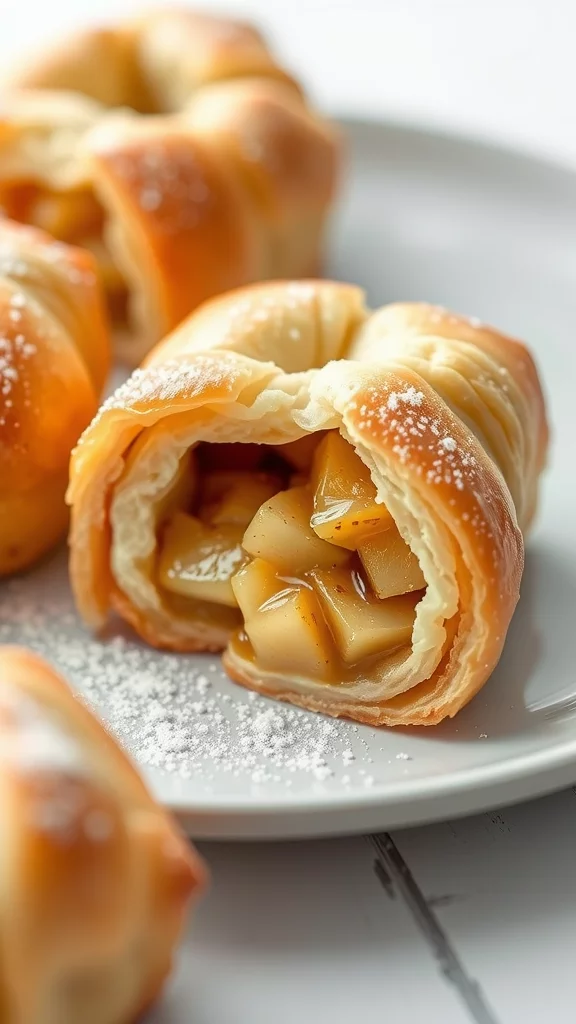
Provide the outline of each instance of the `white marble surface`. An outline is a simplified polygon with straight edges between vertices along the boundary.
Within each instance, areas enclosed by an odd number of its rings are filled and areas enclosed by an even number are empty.
[[[385,836],[295,844],[208,846],[202,848],[213,869],[213,890],[192,922],[170,989],[149,1024],[346,1024],[373,1021],[401,1024],[544,1024],[570,1024],[575,1018],[572,978],[576,943],[575,882],[576,833],[575,792],[569,791],[546,799],[493,813]]]
[[[204,852],[213,869],[213,887],[192,924],[166,997],[150,1018],[150,1024],[345,1024],[362,1021],[458,1024],[570,1024],[576,1017],[572,985],[576,937],[576,793],[569,792],[509,810],[382,837],[295,844],[206,846]],[[208,3],[202,5],[260,14],[289,63],[307,78],[318,98],[331,110],[386,115],[431,122],[508,141],[576,163],[574,31],[576,11],[572,0],[298,0]],[[27,42],[36,41],[70,22],[138,6],[111,0],[55,0],[51,3],[1,2],[0,56],[5,62]]]

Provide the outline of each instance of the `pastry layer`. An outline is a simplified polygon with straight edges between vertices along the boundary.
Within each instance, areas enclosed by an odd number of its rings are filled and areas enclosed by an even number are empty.
[[[104,407],[74,454],[70,495],[73,507],[72,574],[81,611],[96,626],[112,605],[152,644],[178,650],[225,650],[225,667],[239,682],[302,705],[379,724],[433,724],[461,708],[485,682],[500,655],[518,595],[523,563],[522,533],[532,517],[546,445],[545,411],[533,363],[522,345],[430,306],[393,306],[372,314],[364,308],[360,290],[344,285],[312,282],[254,287],[213,301],[177,329]]]

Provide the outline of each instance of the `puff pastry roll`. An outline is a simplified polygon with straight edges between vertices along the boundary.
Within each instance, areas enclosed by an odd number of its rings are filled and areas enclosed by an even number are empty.
[[[0,203],[9,217],[42,227],[64,241],[85,246],[96,253],[124,357],[134,366],[151,347],[202,301],[233,287],[268,278],[309,275],[319,272],[323,227],[335,193],[339,150],[338,132],[309,108],[297,84],[277,65],[258,32],[252,27],[186,11],[162,10],[120,28],[81,34],[15,77],[4,99],[0,120]]]
[[[0,220],[0,576],[27,566],[56,542],[66,529],[68,515],[64,499],[67,484],[70,452],[97,410],[109,365],[109,335],[94,260],[86,251],[56,243],[41,231]]]
[[[0,1019],[5,1024],[133,1024],[156,997],[171,966],[171,959],[191,893],[200,891],[207,873],[200,859],[149,794],[140,777],[105,729],[74,697],[62,679],[41,659],[25,649],[0,647],[0,824],[2,835],[3,898],[0,913]]]
[[[182,651],[223,649],[228,674],[246,686],[305,707],[378,725],[432,725],[455,713],[482,687],[498,660],[518,597],[523,565],[523,534],[532,519],[547,440],[544,404],[534,364],[525,346],[488,328],[428,305],[400,304],[369,312],[359,288],[333,283],[267,284],[236,292],[205,305],[150,355],[147,362],[104,406],[74,452],[69,497],[72,507],[71,571],[78,604],[87,621],[98,628],[112,607],[153,645]]]

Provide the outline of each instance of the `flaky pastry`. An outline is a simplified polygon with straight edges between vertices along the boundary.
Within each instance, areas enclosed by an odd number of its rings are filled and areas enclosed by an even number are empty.
[[[172,955],[192,891],[200,891],[207,873],[199,857],[153,800],[134,768],[99,722],[77,701],[61,678],[40,658],[22,648],[0,647],[0,828],[2,836],[3,897],[0,912],[0,1018],[5,1024],[133,1024],[156,997],[170,968]]]
[[[533,516],[548,436],[543,401],[535,366],[525,346],[484,326],[425,304],[397,304],[370,313],[357,287],[315,281],[254,286],[207,303],[152,352],[145,365],[105,404],[74,452],[69,497],[72,504],[71,571],[78,604],[87,621],[98,628],[112,607],[152,644],[174,650],[224,650],[224,665],[231,676],[243,685],[306,707],[372,724],[432,725],[457,712],[479,690],[498,661],[518,596],[524,555],[523,535]]]
[[[0,576],[27,566],[56,542],[65,531],[68,519],[64,496],[67,484],[70,452],[98,408],[109,364],[109,335],[94,260],[88,252],[55,242],[41,231],[7,221],[0,221]]]
[[[87,31],[35,62],[11,79],[0,110],[0,205],[10,217],[40,226],[62,240],[89,247],[97,257],[125,358],[133,364],[199,303],[230,288],[266,278],[315,274],[319,271],[323,226],[335,191],[339,144],[336,131],[309,108],[297,84],[277,65],[259,33],[250,26],[183,10],[165,8],[117,29]]]

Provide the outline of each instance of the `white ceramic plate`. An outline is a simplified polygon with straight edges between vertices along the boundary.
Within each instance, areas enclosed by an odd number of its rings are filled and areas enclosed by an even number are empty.
[[[228,838],[292,837],[380,829],[460,814],[543,793],[576,780],[576,358],[576,175],[560,168],[477,143],[396,126],[356,123],[345,125],[351,146],[350,181],[332,241],[329,271],[333,276],[365,284],[374,306],[395,299],[427,299],[479,317],[527,340],[537,355],[549,397],[553,428],[553,450],[538,524],[530,543],[521,599],[499,667],[484,690],[456,720],[431,730],[377,730],[322,718],[251,696],[225,679],[213,657],[174,656],[152,653],[127,634],[110,633],[100,641],[89,637],[76,618],[67,586],[64,551],[27,576],[0,587],[0,640],[23,641],[51,656],[98,709],[141,763],[159,799],[182,815],[196,836]]]

